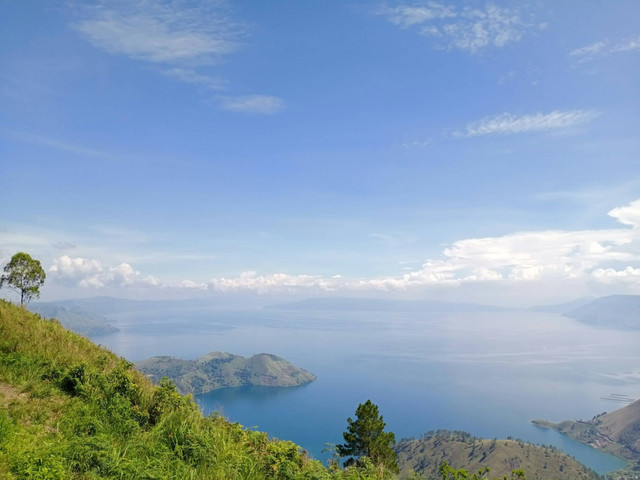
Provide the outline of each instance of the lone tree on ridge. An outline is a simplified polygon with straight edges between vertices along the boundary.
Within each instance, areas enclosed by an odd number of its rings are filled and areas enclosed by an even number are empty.
[[[29,254],[22,252],[17,252],[5,266],[3,270],[4,274],[0,278],[0,288],[6,285],[20,295],[20,303],[23,307],[27,304],[34,298],[38,298],[40,294],[39,288],[43,285],[46,275],[39,260],[33,259]]]
[[[384,432],[385,423],[379,412],[378,406],[368,400],[363,404],[358,405],[356,412],[357,419],[347,418],[348,425],[347,431],[342,434],[346,443],[336,446],[336,451],[340,457],[349,457],[345,463],[346,466],[357,464],[360,457],[368,457],[375,465],[381,465],[398,474],[397,456],[392,447],[396,442],[394,432]]]

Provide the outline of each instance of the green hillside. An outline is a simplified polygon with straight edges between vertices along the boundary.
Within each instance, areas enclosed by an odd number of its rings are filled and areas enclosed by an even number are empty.
[[[157,388],[140,373],[131,368],[131,363],[97,346],[87,339],[65,329],[56,321],[49,321],[4,301],[0,301],[0,478],[48,480],[67,479],[149,479],[203,480],[228,479],[290,479],[321,480],[338,479],[361,480],[389,478],[388,474],[369,464],[359,469],[326,469],[318,462],[307,457],[298,446],[290,442],[269,440],[266,434],[245,429],[218,416],[205,418],[191,398],[179,395],[172,384],[164,382]]]
[[[571,457],[552,447],[537,446],[518,440],[492,440],[476,438],[465,432],[439,431],[429,433],[419,439],[403,439],[397,444],[395,449],[398,455],[398,463],[402,466],[400,478],[415,478],[414,471],[425,479],[438,479],[438,468],[445,461],[451,466],[475,472],[489,466],[491,478],[502,478],[508,475],[514,470],[524,470],[530,480],[593,480],[601,478],[598,474],[588,469]]]
[[[181,393],[203,393],[220,388],[252,385],[285,387],[296,386],[314,381],[316,376],[295,366],[283,358],[269,354],[259,354],[248,358],[223,352],[212,352],[195,360],[186,360],[165,356],[155,357],[136,363],[135,368],[145,374],[155,383],[164,377],[168,377],[174,382]]]

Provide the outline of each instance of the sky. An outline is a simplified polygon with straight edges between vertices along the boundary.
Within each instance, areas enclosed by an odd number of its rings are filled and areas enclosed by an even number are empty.
[[[0,265],[22,250],[40,260],[47,273],[42,300],[103,295],[148,299],[244,295],[388,297],[524,305],[560,302],[586,296],[640,293],[640,12],[636,0],[543,0],[530,2],[299,0],[266,1],[182,0],[70,1],[2,0],[0,12]]]

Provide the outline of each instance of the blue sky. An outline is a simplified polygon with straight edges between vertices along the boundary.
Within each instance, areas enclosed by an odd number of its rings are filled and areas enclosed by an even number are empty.
[[[640,292],[640,12],[635,1],[436,2],[314,1],[59,1],[6,0],[0,7],[0,260],[3,264],[18,250],[40,259],[49,274],[42,299],[100,295],[157,298],[235,294],[392,296],[515,304],[561,301],[581,296]]]

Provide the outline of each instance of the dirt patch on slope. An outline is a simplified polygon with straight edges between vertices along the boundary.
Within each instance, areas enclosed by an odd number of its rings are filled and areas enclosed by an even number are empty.
[[[23,402],[27,400],[28,396],[24,393],[20,393],[16,388],[11,385],[3,383],[0,383],[0,407],[6,408],[15,401],[19,402]]]

